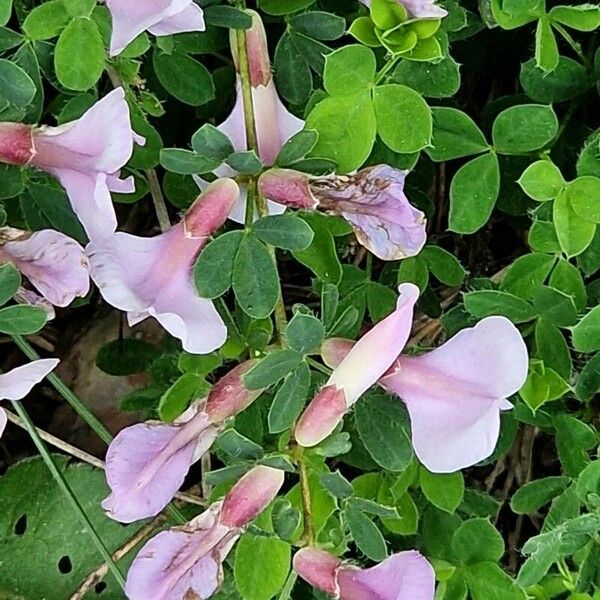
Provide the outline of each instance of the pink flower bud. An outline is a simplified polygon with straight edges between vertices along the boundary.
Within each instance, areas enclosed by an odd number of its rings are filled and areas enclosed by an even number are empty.
[[[255,467],[240,479],[233,487],[226,496],[223,503],[220,522],[225,525],[234,528],[239,528],[246,525],[260,514],[274,500],[284,481],[284,471],[260,465]]]
[[[252,10],[245,10],[252,18],[252,27],[245,32],[250,74],[250,78],[252,87],[265,86],[272,80],[271,67],[269,56],[266,34],[262,21],[258,13]],[[239,56],[236,31],[231,29],[230,36],[230,43],[235,65],[238,72],[240,71],[239,60]]]
[[[320,203],[314,196],[311,190],[309,176],[303,173],[289,169],[285,169],[273,168],[266,171],[260,176],[258,183],[259,193],[266,198],[277,203],[294,208],[311,210],[316,208]]]
[[[18,123],[5,122],[0,124],[0,162],[12,165],[22,166],[27,164],[31,161],[35,154],[32,131],[32,127],[29,125]]]
[[[183,225],[186,237],[194,239],[207,237],[211,235],[224,224],[239,195],[239,187],[234,180],[227,178],[221,178],[210,184],[207,187],[186,212],[183,221]]]
[[[263,390],[249,390],[244,386],[243,377],[258,361],[253,358],[235,367],[215,383],[210,392],[205,405],[205,410],[212,422],[219,423],[242,411],[250,405],[255,399],[259,397]]]
[[[293,561],[293,568],[300,576],[312,586],[321,590],[334,597],[338,597],[339,591],[337,581],[337,572],[342,563],[341,559],[329,553],[319,549],[310,547],[300,549],[294,556]]]

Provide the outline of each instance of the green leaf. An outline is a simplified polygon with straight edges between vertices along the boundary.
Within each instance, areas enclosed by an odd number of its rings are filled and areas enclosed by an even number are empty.
[[[525,383],[519,391],[519,394],[534,413],[544,404],[558,399],[564,395],[569,389],[569,384],[553,370],[547,367],[540,361],[532,360],[530,364],[529,372]]]
[[[526,94],[536,102],[548,104],[566,101],[586,91],[588,87],[588,77],[584,66],[570,58],[561,56],[555,69],[549,73],[538,67],[534,59],[521,64],[520,81]]]
[[[531,304],[522,299],[507,292],[491,290],[479,290],[464,294],[464,302],[466,310],[475,317],[480,318],[496,315],[505,316],[515,323],[520,323],[532,320],[535,316],[535,312]]]
[[[452,549],[457,558],[465,565],[469,565],[479,563],[485,561],[498,562],[504,554],[505,548],[504,541],[501,535],[488,519],[482,518],[477,518],[463,522],[455,532],[452,539]]]
[[[547,504],[555,497],[564,491],[570,483],[570,478],[561,476],[553,476],[529,482],[524,485],[516,491],[511,500],[511,509],[518,514],[530,514],[534,513]]]
[[[535,293],[533,299],[534,308],[539,316],[551,323],[559,327],[566,327],[575,323],[577,319],[577,310],[572,296],[548,286],[541,286]]]
[[[377,122],[377,131],[386,145],[397,153],[411,153],[419,151],[429,145],[431,141],[433,126],[431,110],[420,94],[407,86],[396,84],[389,84],[376,87],[373,96],[374,105]]]
[[[337,469],[337,471],[325,473],[320,477],[320,481],[324,488],[335,498],[343,500],[347,499],[354,495],[354,490],[352,485]]]
[[[546,366],[552,369],[564,379],[569,380],[571,373],[571,358],[569,348],[563,334],[556,326],[542,318],[537,320],[535,332],[536,356],[542,360]]]
[[[433,505],[442,510],[451,514],[456,510],[461,503],[463,499],[465,488],[463,475],[460,471],[455,473],[444,474],[432,473],[425,468],[421,466],[420,475],[420,485],[424,495]]]
[[[232,286],[238,303],[244,312],[253,318],[261,319],[269,316],[274,309],[279,297],[279,279],[276,266],[267,248],[255,235],[246,233],[241,240],[234,262],[232,277]]]
[[[12,12],[13,4],[12,0],[0,0],[0,26],[3,26],[7,24],[11,16]]]
[[[298,11],[308,7],[314,4],[315,0],[259,0],[259,6],[265,13],[276,16],[280,16]]]
[[[28,14],[23,23],[22,27],[27,36],[33,40],[43,40],[55,37],[59,34],[70,21],[70,16],[66,9],[63,0],[51,0],[33,8]]]
[[[551,9],[548,15],[549,19],[577,30],[585,32],[591,32],[600,27],[600,7],[593,4],[583,4],[578,6],[556,6]]]
[[[502,568],[493,562],[480,562],[469,566],[466,572],[467,584],[471,593],[472,600],[526,600],[527,596],[523,590],[516,586],[512,579],[502,570]]]
[[[47,320],[47,314],[45,310],[36,307],[24,305],[18,306],[11,306],[0,309],[0,333],[12,335],[27,335],[35,333],[43,328]]]
[[[555,253],[560,253],[561,249],[559,244],[554,225],[552,222],[539,220],[535,220],[532,225],[528,235],[528,243],[532,250],[536,252]]]
[[[387,556],[387,550],[384,538],[379,529],[367,515],[351,506],[347,506],[344,512],[351,535],[359,550],[369,558],[377,562],[384,560]]]
[[[356,427],[360,438],[366,449],[373,459],[382,467],[388,470],[397,472],[402,471],[410,464],[413,455],[410,439],[410,430],[408,418],[405,410],[395,398],[377,391],[373,391],[364,395],[356,405],[354,414]]]
[[[259,157],[254,150],[236,152],[230,155],[226,161],[232,168],[240,173],[251,175],[256,175],[260,173],[262,169],[262,163]]]
[[[341,48],[327,55],[325,59],[325,66],[323,78],[326,91],[331,95],[344,95],[356,93],[370,88],[374,80],[376,69],[376,59],[373,51],[361,45],[350,45]]]
[[[173,148],[169,148],[160,150],[160,164],[168,171],[183,175],[188,175],[206,173],[210,172],[219,165],[219,163],[191,151],[183,149]]]
[[[489,147],[484,135],[472,119],[465,112],[449,107],[432,107],[433,129],[432,147],[426,149],[426,152],[434,162],[443,162],[453,159],[485,152]]]
[[[300,509],[293,507],[290,502],[281,498],[277,498],[274,503],[271,518],[274,531],[282,540],[291,540],[295,531],[298,527],[300,523],[302,515]]]
[[[315,275],[322,281],[326,283],[338,284],[342,276],[342,269],[340,261],[337,255],[334,239],[329,227],[328,226],[328,218],[316,213],[304,214],[303,219],[307,221],[313,231],[314,235],[311,245],[305,250],[294,252],[294,257],[300,262],[312,270]]]
[[[546,201],[553,200],[561,191],[566,184],[559,169],[549,160],[540,160],[530,165],[523,173],[518,182],[521,187],[526,194],[533,199],[539,201]]]
[[[291,547],[288,543],[273,537],[256,536],[250,533],[244,533],[237,544],[235,555],[234,572],[236,587],[245,600],[268,600],[277,594],[284,584],[290,569]]]
[[[301,160],[313,150],[318,140],[318,135],[316,131],[310,130],[302,130],[294,135],[288,140],[284,144],[277,158],[277,164],[282,167],[288,167]]]
[[[192,147],[197,154],[210,160],[218,164],[222,163],[227,157],[235,151],[232,143],[228,136],[210,123],[206,123],[195,132],[191,141]],[[224,9],[230,7],[220,7]]]
[[[308,397],[309,389],[311,378],[310,370],[306,363],[303,362],[293,370],[287,374],[283,383],[276,394],[268,414],[269,433],[279,433],[289,428],[300,415]]]
[[[313,240],[314,234],[307,222],[293,214],[289,214],[273,215],[261,218],[253,223],[252,230],[262,241],[277,247],[292,251],[299,251],[304,250],[309,247]]]
[[[535,61],[537,66],[545,72],[552,72],[558,65],[560,57],[558,47],[550,21],[544,16],[538,20],[535,39]]]
[[[441,98],[452,97],[458,90],[460,86],[460,66],[451,56],[447,56],[438,62],[431,63],[427,62],[401,61],[394,71],[393,77],[394,81],[412,88],[424,96],[434,98]],[[435,134],[435,113],[434,115],[434,136]],[[437,108],[433,108],[434,113]]]
[[[176,50],[169,54],[163,52],[157,48],[153,54],[153,64],[156,75],[162,86],[172,95],[183,103],[193,106],[200,106],[215,98],[215,88],[211,74],[202,64],[188,55]]]
[[[427,263],[429,269],[440,282],[453,287],[459,287],[462,283],[466,275],[466,271],[462,266],[457,258],[447,251],[439,246],[427,245],[423,250],[421,255]]]
[[[565,253],[569,258],[582,253],[592,242],[596,228],[595,224],[581,218],[574,210],[570,201],[569,195],[563,190],[557,197],[554,202],[553,211],[553,218],[557,236],[560,246]]]
[[[252,27],[252,17],[246,12],[232,6],[207,6],[204,10],[204,19],[207,24],[228,29],[238,29],[247,30]]]
[[[365,91],[350,95],[328,97],[317,104],[309,114],[306,120],[306,128],[317,130],[319,137],[312,154],[316,156],[330,159],[336,162],[341,173],[349,172],[361,166],[366,160],[370,154],[374,144],[377,130],[377,123],[373,106],[369,93]]]
[[[197,374],[192,372],[187,372],[180,376],[174,384],[170,386],[160,399],[158,407],[158,413],[161,419],[166,422],[172,422],[184,412],[192,401],[197,398],[202,398],[208,391],[208,385],[203,376]]]
[[[194,279],[196,288],[200,296],[213,299],[218,297],[225,293],[232,284],[234,264],[239,247],[244,237],[243,231],[237,230],[225,233],[212,240],[201,252],[194,266]]]
[[[285,332],[286,338],[291,348],[301,353],[307,354],[319,348],[325,336],[325,330],[323,325],[318,319],[311,315],[301,313],[297,313],[291,320],[287,326]]]
[[[72,17],[89,17],[95,7],[95,0],[63,0],[64,6],[68,13]]]
[[[594,352],[600,349],[600,306],[596,306],[589,311],[577,324],[572,331],[572,339],[575,349],[580,352]]]
[[[504,154],[522,154],[541,148],[553,140],[558,130],[558,119],[550,106],[529,104],[510,107],[499,114],[494,122],[492,132],[493,143],[496,150]]]
[[[79,91],[84,91],[95,85],[101,77],[105,67],[105,49],[101,34],[96,23],[86,17],[79,17],[71,20],[62,32],[57,43],[54,56],[54,63],[57,79],[68,89]]]
[[[0,306],[9,301],[17,292],[21,283],[21,275],[17,268],[11,263],[0,264]]]
[[[527,300],[533,297],[535,293],[543,284],[546,280],[556,261],[555,257],[547,254],[539,253],[532,253],[520,257],[512,263],[506,272],[500,286],[501,290]]]
[[[0,59],[0,105],[4,104],[16,107],[26,107],[33,99],[36,93],[36,88],[34,83],[30,76],[21,68],[12,62],[5,59]]]
[[[297,43],[299,36],[286,31],[281,37],[277,45],[274,58],[275,76],[278,92],[289,102],[296,105],[303,104],[308,100],[313,88],[313,79],[309,63],[301,52]]]
[[[257,390],[266,388],[275,383],[297,368],[303,362],[303,355],[294,350],[284,349],[273,351],[264,358],[244,376],[244,385],[250,390]]]
[[[587,294],[583,278],[579,270],[572,264],[563,258],[560,258],[550,277],[549,284],[554,288],[558,289],[563,292],[570,295],[573,299],[578,311],[585,308],[587,301]]]
[[[95,546],[52,477],[42,459],[34,457],[12,466],[0,480],[0,504],[3,508],[0,517],[0,528],[2,532],[2,559],[3,567],[0,571],[0,590],[9,591],[8,598],[62,600],[75,594],[82,582],[102,561]],[[113,553],[131,539],[140,528],[140,523],[124,525],[107,518],[99,503],[109,493],[103,471],[78,462],[70,461],[63,455],[54,455],[54,460],[109,552]],[[119,600],[123,598],[123,592],[110,571],[103,580],[105,585],[101,596],[107,600]],[[120,569],[126,565],[119,563]],[[29,485],[34,480],[36,485]]]
[[[500,169],[496,153],[491,152],[474,159],[462,166],[455,175],[450,186],[450,202],[449,229],[457,233],[467,234],[474,233],[486,224],[490,217],[498,196],[500,188]]]
[[[150,365],[160,354],[159,348],[141,339],[129,338],[112,341],[103,345],[98,352],[96,356],[96,366],[109,375],[118,376],[126,376],[145,371]]]
[[[573,477],[577,476],[590,461],[587,451],[597,443],[598,437],[596,432],[587,424],[568,414],[560,414],[553,418],[556,430],[556,444],[560,461],[566,474]]]
[[[600,353],[596,353],[587,363],[580,372],[576,382],[575,390],[575,394],[578,399],[582,401],[589,401],[600,389]]]
[[[567,184],[565,192],[573,210],[578,216],[585,220],[596,224],[600,223],[600,178],[589,176],[582,176]]]
[[[291,27],[297,31],[315,39],[322,40],[334,40],[339,38],[344,34],[346,27],[346,23],[344,18],[324,11],[315,11],[301,14],[294,17],[290,20]]]
[[[262,447],[239,433],[234,429],[227,429],[217,438],[216,443],[219,448],[225,452],[232,458],[238,460],[242,459],[257,460],[263,457],[264,453]]]

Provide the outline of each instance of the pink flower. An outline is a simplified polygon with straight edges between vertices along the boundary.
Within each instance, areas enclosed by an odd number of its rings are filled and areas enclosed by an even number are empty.
[[[83,249],[76,241],[61,233],[53,230],[44,230],[33,233],[7,228],[0,228],[0,262],[12,262],[19,271],[28,278],[45,299],[55,306],[66,307],[77,297],[83,297],[89,292],[89,263]],[[2,239],[10,239],[5,244]]]
[[[441,7],[435,4],[436,0],[396,0],[398,4],[401,4],[408,12],[410,16],[419,19],[438,19],[447,16],[448,12]],[[371,0],[360,0],[364,5],[371,7]]]
[[[209,236],[223,224],[239,193],[238,185],[232,179],[221,179],[209,185],[188,211],[183,220],[166,232],[153,238],[143,238],[120,232],[98,241],[93,241],[86,247],[91,264],[91,274],[103,297],[109,304],[127,312],[129,325],[134,325],[151,316],[156,318],[171,335],[180,339],[186,352],[202,354],[209,353],[221,346],[226,340],[227,330],[212,302],[197,295],[191,269],[199,253],[209,240]]]
[[[59,363],[59,359],[40,359],[14,369],[6,373],[0,373],[0,400],[4,399],[14,401],[20,400],[26,396],[36,384],[40,383]],[[0,407],[0,437],[6,425],[7,419],[5,412]]]
[[[99,101],[78,120],[56,127],[32,127],[20,124],[0,124],[0,161],[10,164],[35,166],[55,176],[66,190],[73,208],[83,225],[90,239],[105,237],[115,231],[117,223],[110,192],[130,193],[135,190],[133,177],[123,180],[119,179],[119,172],[132,155],[134,138],[138,143],[143,143],[143,139],[135,135],[131,127],[129,110],[123,89],[119,87]]]
[[[330,213],[340,215],[351,224],[360,243],[382,260],[398,260],[418,254],[426,242],[426,222],[424,214],[412,206],[404,193],[404,182],[406,173],[385,165],[362,169],[356,175],[315,177],[287,169],[270,169],[259,178],[259,191],[266,198],[279,203],[301,209],[313,209],[318,207]]]
[[[315,446],[332,433],[345,414],[367,389],[373,385],[394,363],[407,341],[411,330],[414,306],[419,296],[419,289],[414,284],[406,283],[399,286],[400,297],[395,311],[376,325],[356,343],[335,369],[325,385],[312,401],[301,416],[295,429],[295,440],[302,446],[308,447]]]
[[[222,564],[249,522],[258,516],[275,498],[284,481],[284,472],[265,466],[256,466],[236,483],[223,500],[213,504],[206,511],[186,525],[163,531],[146,543],[132,564],[127,577],[125,591],[129,600],[187,600],[208,598],[218,590],[223,578]]]
[[[234,368],[213,386],[206,401],[195,406],[182,415],[180,421],[174,424],[164,424],[149,422],[128,427],[121,431],[109,446],[106,458],[106,474],[111,493],[101,504],[111,518],[126,523],[154,516],[164,509],[182,485],[191,465],[209,449],[221,430],[225,421],[246,408],[261,394],[262,390],[249,391],[243,386],[242,377],[257,361],[249,360]]]
[[[483,319],[473,328],[464,329],[439,348],[419,356],[400,356],[386,375],[379,380],[380,385],[401,398],[407,406],[411,422],[413,447],[419,460],[432,472],[449,473],[475,464],[491,455],[498,440],[500,428],[500,411],[513,408],[506,398],[517,392],[525,382],[528,368],[528,352],[520,332],[507,318],[495,316]],[[353,345],[346,340],[329,340],[323,345],[322,356],[328,365],[336,365]]]
[[[340,600],[433,600],[435,589],[435,573],[429,562],[416,551],[407,551],[394,554],[376,566],[366,569],[362,569],[344,562],[339,558],[324,551],[309,546],[297,552],[293,562],[294,568],[299,575],[313,586]]]
[[[278,95],[271,71],[265,31],[259,15],[254,11],[248,11],[253,17],[253,26],[247,33],[247,45],[249,61],[253,104],[257,138],[260,158],[265,165],[273,164],[285,142],[304,127],[304,121],[294,116],[285,108]],[[248,150],[241,79],[238,73],[236,88],[237,97],[235,105],[229,117],[217,128],[229,137],[236,151]],[[244,223],[247,192],[247,188],[242,186],[239,199],[230,215],[231,219],[239,223]],[[227,165],[223,165],[214,171],[218,176],[233,177],[238,173]],[[286,209],[279,204],[269,203],[269,214],[280,214]],[[237,46],[234,31],[231,41],[232,51],[239,73],[239,63],[237,55]],[[195,178],[201,189],[206,183],[202,179]]]
[[[112,17],[112,34],[110,44],[110,55],[115,56],[121,53],[129,43],[146,30],[156,36],[161,36],[194,31],[204,31],[205,27],[202,9],[192,0],[105,0]]]

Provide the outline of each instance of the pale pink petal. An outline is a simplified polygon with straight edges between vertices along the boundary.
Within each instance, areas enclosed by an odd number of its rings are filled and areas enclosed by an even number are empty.
[[[326,394],[318,394],[309,406],[300,418],[294,434],[299,445],[312,447],[330,435],[341,420],[342,405],[339,391],[343,392],[347,410],[391,367],[406,344],[411,331],[414,307],[419,295],[419,288],[410,282],[399,286],[400,295],[396,310],[377,324],[353,346],[351,350],[334,371],[325,385]]]
[[[266,509],[269,504],[274,500],[284,482],[284,471],[266,466],[258,465],[245,474],[233,487],[224,499],[221,516],[221,522],[232,528],[244,527]]]
[[[4,431],[7,424],[8,419],[7,418],[6,412],[0,406],[0,439],[2,436]]]
[[[19,400],[25,397],[35,385],[41,382],[59,363],[59,359],[40,359],[14,369],[6,373],[0,373],[0,399]]]
[[[293,562],[293,568],[300,576],[312,586],[321,590],[332,596],[339,597],[339,589],[337,579],[338,570],[342,563],[341,559],[325,551],[312,547],[306,547],[301,549],[294,555]]]
[[[135,192],[135,180],[133,176],[128,177],[124,179],[120,179],[120,177],[115,175],[109,175],[106,180],[107,186],[110,191],[123,194],[131,193]]]
[[[22,166],[28,164],[34,154],[34,147],[32,129],[30,125],[20,123],[4,122],[0,122],[0,162],[6,164]]]
[[[150,27],[183,11],[192,4],[192,0],[145,0],[141,2],[137,0],[107,0],[106,4],[111,14],[112,20],[112,33],[110,45],[110,55],[114,56],[118,54],[139,35]]]
[[[402,4],[413,17],[422,19],[433,18],[443,18],[448,14],[446,10],[435,4],[436,0],[397,0],[398,4]],[[367,6],[371,7],[371,0],[358,0]]]
[[[182,484],[192,463],[208,450],[218,435],[218,428],[214,426],[204,412],[200,412],[186,423],[170,425],[147,423],[130,426],[120,432],[110,444],[106,458],[106,474],[111,493],[101,504],[111,518],[124,523],[128,523],[157,515],[171,500]]]
[[[339,365],[355,344],[354,341],[342,338],[329,338],[322,343],[321,350],[321,355],[324,362],[328,367],[334,369]]]
[[[10,259],[15,265],[30,281],[48,301],[57,306],[66,307],[77,297],[83,297],[89,292],[89,263],[82,248],[76,241],[61,233],[53,230],[43,230],[32,234],[28,238],[6,243],[2,248],[2,252],[8,255]]]
[[[187,525],[163,531],[146,543],[131,565],[128,573],[125,590],[129,600],[170,600],[203,599],[208,598],[217,591],[223,579],[222,564],[241,532],[219,524],[219,518],[221,503],[217,502]]]
[[[348,566],[342,566],[338,572],[338,582],[341,600],[397,600],[401,599],[420,600],[433,600],[435,591],[435,574],[431,565],[422,555],[415,551],[407,551],[392,555],[381,563],[368,569],[359,569]]]
[[[161,36],[175,34],[183,32],[204,31],[205,27],[203,12],[201,8],[196,3],[192,3],[182,11],[153,25],[148,28],[149,32],[156,36]]]
[[[505,317],[488,317],[472,328],[463,330],[438,349],[420,356],[401,356],[393,373],[381,379],[382,385],[402,398],[406,404],[410,415],[414,450],[421,461],[431,472],[452,472],[474,464],[488,457],[494,450],[499,434],[501,408],[507,407],[504,400],[521,388],[527,376],[528,362],[527,348],[517,328]]]
[[[20,286],[17,292],[12,298],[19,304],[25,304],[40,308],[46,312],[48,322],[52,320],[56,317],[56,314],[53,305],[47,300],[36,292],[32,290]]]

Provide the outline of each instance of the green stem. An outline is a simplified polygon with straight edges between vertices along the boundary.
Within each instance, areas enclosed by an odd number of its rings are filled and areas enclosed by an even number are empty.
[[[150,191],[160,228],[163,233],[171,228],[171,224],[163,193],[155,170],[153,169],[146,169],[146,174]]]
[[[588,62],[587,58],[583,52],[580,44],[574,40],[567,30],[560,25],[553,21],[552,25],[560,34],[571,47],[578,56],[586,66],[588,66]]]
[[[309,357],[305,357],[305,359],[306,363],[322,373],[329,376],[332,372],[332,369],[331,369],[315,360]]]
[[[301,453],[297,459],[299,468],[301,496],[303,509],[304,527],[303,538],[307,545],[311,546],[315,546],[315,533],[312,512],[312,503],[310,493],[310,487],[308,475],[308,471],[303,457]]]
[[[278,600],[289,600],[298,576],[296,572],[292,569],[289,574],[287,579],[279,595]]]
[[[98,436],[101,440],[108,444],[112,441],[112,436],[110,432],[104,425],[67,385],[54,373],[50,373],[47,377],[51,384],[75,411],[91,428]],[[36,351],[25,338],[19,335],[13,335],[12,338],[15,343],[30,360],[35,360],[40,359],[40,355]]]
[[[56,465],[52,457],[38,433],[26,410],[20,402],[16,401],[12,403],[25,426],[47,467],[61,490],[70,502],[83,524],[88,530],[98,550],[119,584],[124,590],[125,582],[123,576],[114,562],[111,556],[71,488],[61,472]]]
[[[382,82],[382,81],[388,73],[396,64],[398,60],[398,56],[392,55],[387,59],[386,63],[379,73],[376,76],[375,81],[375,85],[377,85]]]

